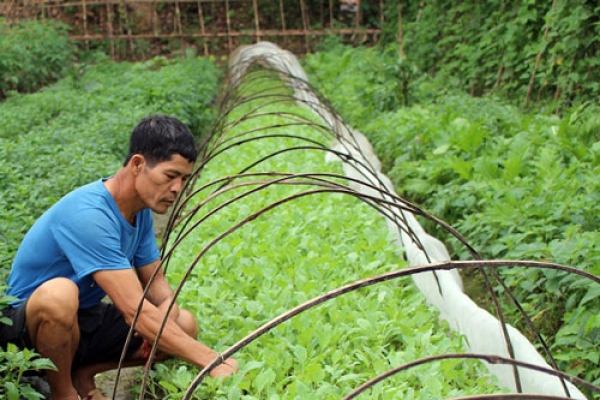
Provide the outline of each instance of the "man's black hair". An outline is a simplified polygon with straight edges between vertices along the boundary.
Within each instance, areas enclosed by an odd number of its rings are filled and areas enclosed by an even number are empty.
[[[173,155],[178,154],[190,161],[195,162],[198,155],[194,136],[184,124],[176,118],[164,115],[154,115],[142,119],[134,129],[130,137],[129,153],[125,160],[124,165],[127,165],[133,155],[138,154],[143,155],[150,166],[154,166],[158,163],[165,161],[169,161]]]

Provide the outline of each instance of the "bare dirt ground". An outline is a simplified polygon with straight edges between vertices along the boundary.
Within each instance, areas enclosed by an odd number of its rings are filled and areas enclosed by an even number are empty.
[[[120,376],[116,396],[112,397],[116,375],[116,371],[111,371],[101,374],[96,377],[96,382],[97,386],[105,395],[114,400],[133,400],[138,398],[133,389],[139,385],[143,372],[142,367],[136,367],[132,368],[123,369]]]

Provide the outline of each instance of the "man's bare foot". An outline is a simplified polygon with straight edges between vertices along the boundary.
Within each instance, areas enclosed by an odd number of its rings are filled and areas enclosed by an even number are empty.
[[[58,393],[58,394],[54,392],[52,394],[52,399],[55,400],[79,400],[80,398],[75,389],[70,390],[66,391],[63,393]]]
[[[96,389],[95,379],[94,378],[95,374],[92,374],[84,368],[80,368],[72,372],[72,379],[73,385],[77,392],[78,392],[82,399],[86,399],[89,393]]]
[[[89,400],[111,400],[103,394],[100,390],[96,389],[95,389],[91,391],[90,391],[84,399]]]

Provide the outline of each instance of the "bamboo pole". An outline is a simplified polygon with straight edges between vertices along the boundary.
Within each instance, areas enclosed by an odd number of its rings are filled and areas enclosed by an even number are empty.
[[[153,0],[153,5],[152,22],[152,26],[154,34],[157,35],[159,34],[158,24],[159,18],[158,19],[157,4],[157,0]]]
[[[319,3],[319,12],[320,24],[321,26],[325,26],[325,11],[324,0],[320,0]]]
[[[181,12],[179,2],[179,0],[175,0],[175,12],[173,24],[174,24],[174,31],[176,31],[181,35],[183,34],[182,30],[181,17]]]
[[[106,4],[107,16],[108,35],[109,39],[109,45],[112,59],[115,59],[115,52],[114,37],[113,39],[114,33],[113,23],[112,4],[112,0],[108,0]]]
[[[7,18],[7,23],[8,21],[11,25],[14,21],[13,20],[13,9],[17,1],[18,0],[11,0],[11,1],[8,7],[7,14],[6,12]]]
[[[282,30],[284,31],[286,30],[286,26],[284,9],[283,0],[280,0],[279,2],[281,19],[282,25]]]
[[[84,36],[86,37],[88,36],[87,25],[87,13],[86,0],[83,0],[82,4],[83,18],[83,24]],[[90,41],[86,40],[85,43],[86,50],[90,51],[89,50],[89,42]]]
[[[121,0],[121,1],[120,5],[123,11],[125,18],[125,31],[127,35],[128,42],[131,55],[134,60],[135,58],[134,47],[133,43],[133,39],[130,27],[131,23],[130,24],[129,14],[127,8],[126,0]],[[121,17],[120,19],[120,23],[122,24]]]
[[[253,0],[253,6],[254,18],[256,33],[256,37],[257,43],[261,41],[260,29],[259,22],[259,14],[257,0]]]
[[[201,32],[204,36],[205,32],[205,27],[202,3],[200,0],[198,0],[197,5],[198,3],[198,12],[200,25],[201,29]],[[206,40],[207,39],[203,39],[203,48],[205,57],[209,56],[208,46]]]
[[[229,13],[229,0],[225,0],[226,14],[227,35],[228,41],[228,49],[230,52],[234,49],[233,48],[232,38],[230,34],[231,30],[231,25]]]
[[[310,53],[309,41],[308,32],[308,23],[306,15],[306,5],[304,0],[300,0],[301,12],[301,16],[303,25],[303,29],[305,36],[305,41],[306,53]]]
[[[526,106],[528,104],[533,88],[537,71],[544,51],[542,48],[538,53],[532,74],[529,83],[526,96],[524,102],[523,106]],[[542,43],[546,42],[547,37],[549,32],[551,20],[548,20],[548,22],[546,25],[545,31],[543,36]],[[553,0],[550,12],[552,12],[555,8],[557,0]]]
[[[121,3],[120,3],[118,4],[117,5],[117,14],[118,28],[119,36],[122,36],[123,31],[124,33],[123,20],[121,7]],[[120,45],[117,47],[118,56],[123,59],[122,50],[122,46]],[[124,58],[126,59],[127,55],[127,51],[125,48],[125,53]],[[125,38],[126,40],[127,36],[125,33]],[[120,44],[120,41],[118,43]]]
[[[179,34],[179,38],[181,55],[182,59],[186,58],[185,50],[185,46],[183,38],[183,33],[181,21],[181,13],[179,4],[179,0],[175,0],[175,5],[174,28],[177,28],[177,33]]]
[[[233,37],[254,37],[256,32],[240,31],[231,31],[230,33],[224,32],[217,32],[195,33],[183,34],[187,38],[217,38],[230,36]],[[261,36],[268,37],[306,36],[308,32],[303,29],[289,29],[284,32],[278,29],[276,30],[261,30]],[[309,34],[315,36],[325,36],[333,34],[344,35],[350,35],[360,33],[355,29],[349,28],[331,30],[327,29],[317,29],[309,31]],[[139,39],[174,38],[179,37],[179,34],[161,34],[155,35],[151,33],[133,35],[134,38]],[[381,29],[364,29],[359,32],[370,35],[377,35],[382,33]],[[107,38],[102,34],[89,34],[87,40],[98,40]],[[74,35],[69,37],[73,40],[85,40],[86,38],[82,35]],[[128,35],[114,35],[113,39],[126,39]]]

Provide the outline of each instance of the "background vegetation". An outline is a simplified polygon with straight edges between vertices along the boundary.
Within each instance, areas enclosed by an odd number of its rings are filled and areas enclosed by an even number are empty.
[[[11,91],[23,92],[32,92],[60,78],[70,67],[74,50],[66,35],[67,26],[49,20],[43,24],[35,21],[24,21],[18,24],[9,26],[0,17],[0,80],[0,101],[6,98]]]
[[[160,58],[146,63],[115,63],[107,59],[86,70],[82,76],[67,77],[46,90],[30,95],[15,95],[0,105],[0,155],[4,161],[0,167],[0,219],[2,223],[0,234],[2,241],[0,264],[8,266],[24,234],[38,217],[57,200],[71,190],[88,182],[114,173],[126,156],[128,137],[134,125],[143,117],[155,113],[175,115],[199,135],[211,119],[210,105],[215,98],[220,71],[207,59],[195,59],[174,63]],[[6,274],[5,268],[0,273]]]
[[[314,82],[350,122],[370,138],[396,188],[406,197],[457,228],[485,258],[552,260],[599,274],[598,222],[597,214],[600,129],[599,107],[586,105],[571,109],[563,119],[554,115],[524,113],[512,105],[490,98],[473,98],[464,93],[449,90],[438,80],[425,75],[413,75],[410,82],[411,107],[402,106],[404,98],[398,95],[389,77],[381,74],[390,65],[389,54],[375,49],[338,48],[306,58],[306,64]],[[597,383],[600,382],[598,347],[600,343],[598,313],[600,309],[599,288],[579,278],[555,272],[505,270],[502,275],[525,309],[533,318],[562,363],[561,367]],[[485,306],[487,297],[481,291],[482,282],[469,279],[472,295]],[[454,249],[455,242],[424,222],[428,228]],[[455,246],[454,258],[470,257],[461,247]],[[511,322],[528,333],[524,323],[514,315]],[[515,311],[507,302],[506,309]],[[341,67],[347,74],[338,74]]]
[[[418,70],[444,80],[446,87],[456,87],[476,97],[485,93],[502,96],[521,106],[533,103],[553,108],[577,105],[590,101],[597,104],[600,92],[600,23],[600,4],[587,0],[523,1],[515,2],[503,0],[470,0],[458,2],[449,0],[434,0],[425,2],[403,1],[402,13],[403,43],[406,57]],[[395,40],[398,18],[394,16],[396,2],[389,2],[387,17],[391,24],[386,25],[388,43]]]
[[[285,203],[262,215],[221,241],[200,260],[183,290],[180,302],[203,321],[201,339],[216,349],[224,349],[274,318],[312,298],[349,282],[401,268],[404,263],[388,237],[388,230],[381,215],[353,197],[339,194],[318,194]],[[200,399],[265,399],[340,398],[374,375],[421,356],[458,351],[462,343],[461,337],[450,332],[407,278],[353,292],[309,310],[282,324],[237,353],[242,371],[227,382],[204,381],[195,395]],[[326,144],[328,139],[312,126],[298,126],[296,115],[313,120],[309,112],[291,101],[282,101],[281,83],[263,77],[237,91],[241,99],[255,99],[229,109],[226,115],[227,139],[237,141],[265,135],[295,135]],[[398,375],[369,392],[369,398],[437,398],[497,390],[479,363],[450,362],[431,365]],[[275,185],[230,204],[215,215],[207,219],[178,245],[168,270],[173,281],[180,281],[185,269],[211,240],[267,205],[308,188],[304,186]],[[297,139],[277,137],[246,143],[219,154],[203,168],[197,189],[216,179],[234,175],[263,157],[281,150],[307,144]],[[278,155],[250,169],[248,173],[270,171],[290,173],[341,173],[341,164],[327,164],[322,151],[302,149]],[[172,398],[179,398],[198,371],[176,362],[156,368],[155,383]],[[242,186],[211,199],[212,189],[195,194],[191,205],[210,199],[192,220],[199,220],[233,197],[256,187]],[[238,178],[231,186],[267,178]]]
[[[386,2],[386,22],[380,44],[373,49],[343,47],[339,39],[330,38],[304,60],[312,81],[351,124],[369,136],[400,194],[456,227],[485,257],[553,260],[598,274],[598,169],[600,164],[599,53],[600,5],[584,0],[546,2],[489,0],[456,2],[436,0],[425,2],[403,2],[401,48],[398,41],[398,2]],[[114,172],[125,155],[124,144],[133,125],[149,113],[165,112],[179,117],[199,134],[211,124],[212,112],[207,108],[213,103],[222,74],[214,63],[206,59],[172,60],[159,57],[143,63],[113,63],[103,54],[78,52],[66,37],[67,27],[48,22],[27,22],[10,27],[0,23],[0,109],[0,193],[0,280],[5,279],[14,253],[23,235],[39,215],[65,193],[82,184]],[[600,290],[577,278],[554,272],[506,270],[502,275],[539,326],[565,370],[600,385]],[[176,378],[160,369],[156,378],[162,391],[176,393]],[[486,295],[477,289],[477,276],[467,277],[471,294],[485,305]],[[251,384],[266,392],[270,376],[254,376]],[[451,238],[442,237],[458,259],[467,257]],[[521,328],[525,327],[516,315],[511,322]],[[183,365],[181,376],[192,373]],[[245,310],[251,317],[258,311]]]

